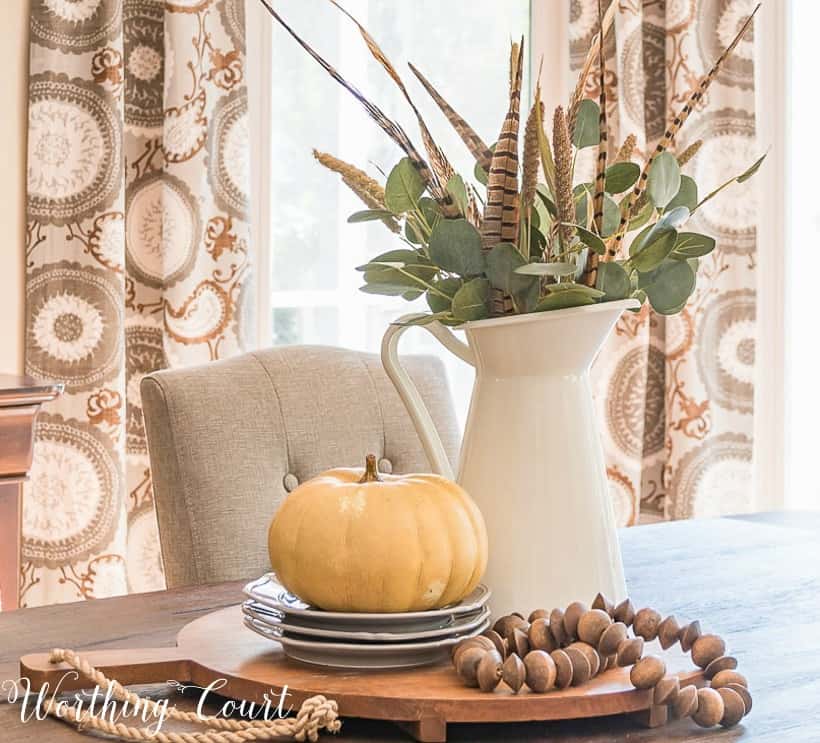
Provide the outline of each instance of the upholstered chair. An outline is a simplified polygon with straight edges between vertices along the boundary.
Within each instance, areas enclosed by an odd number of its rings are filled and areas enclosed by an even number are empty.
[[[420,442],[400,400],[375,355],[328,347],[290,346],[255,352],[201,366],[151,373],[142,380],[141,391],[166,579],[169,588],[259,576],[269,569],[267,527],[279,504],[299,483],[333,466],[361,466],[367,453],[377,454],[382,471],[397,473],[431,470]],[[430,411],[452,463],[456,462],[459,433],[442,363],[433,357],[410,356],[405,363]]]

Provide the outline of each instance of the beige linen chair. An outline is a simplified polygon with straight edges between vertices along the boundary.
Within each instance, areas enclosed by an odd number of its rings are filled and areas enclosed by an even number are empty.
[[[141,391],[166,579],[169,588],[257,576],[269,569],[267,526],[282,499],[301,482],[333,466],[361,466],[367,453],[376,453],[382,470],[400,473],[431,469],[402,403],[375,355],[328,347],[292,346],[255,352],[201,366],[153,373],[142,379]],[[451,461],[456,461],[459,433],[442,363],[433,357],[408,357],[405,363],[429,408]]]

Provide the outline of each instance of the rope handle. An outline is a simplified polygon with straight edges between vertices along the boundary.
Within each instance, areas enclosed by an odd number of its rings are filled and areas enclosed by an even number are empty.
[[[295,717],[270,720],[237,720],[211,716],[201,716],[194,712],[185,712],[173,707],[162,707],[162,714],[168,719],[203,726],[210,729],[204,732],[168,732],[132,727],[111,721],[60,703],[51,696],[44,706],[44,711],[55,718],[74,723],[80,732],[88,729],[130,741],[152,741],[156,743],[244,743],[248,741],[265,741],[277,738],[288,737],[300,742],[307,740],[316,742],[322,729],[335,734],[341,727],[337,703],[318,694],[304,701]],[[115,700],[132,706],[134,715],[145,709],[156,716],[161,705],[153,700],[142,698],[127,689],[115,680],[110,679],[72,650],[53,649],[48,660],[53,664],[66,663],[83,676],[88,678]]]

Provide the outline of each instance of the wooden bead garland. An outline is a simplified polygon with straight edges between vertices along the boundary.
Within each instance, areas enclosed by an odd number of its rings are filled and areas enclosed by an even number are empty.
[[[630,666],[630,680],[635,689],[652,690],[653,705],[668,707],[673,719],[691,717],[700,727],[734,727],[753,707],[746,677],[737,671],[737,658],[726,654],[726,643],[716,634],[703,634],[698,620],[682,626],[672,614],[664,618],[651,606],[636,610],[628,598],[616,606],[599,592],[589,607],[581,601],[574,602],[565,609],[535,609],[526,620],[517,612],[501,618],[483,634],[462,640],[452,651],[452,663],[464,684],[491,693],[502,683],[516,694],[526,685],[532,693],[547,693],[553,690],[582,685],[609,668]],[[678,642],[683,650],[690,653],[693,663],[702,669],[709,686],[699,689],[692,685],[681,687],[678,676],[666,674],[666,665],[662,658],[644,654],[644,644],[657,638],[663,651]]]

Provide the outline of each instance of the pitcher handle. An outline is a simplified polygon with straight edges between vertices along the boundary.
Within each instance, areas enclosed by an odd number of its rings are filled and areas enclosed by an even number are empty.
[[[396,388],[409,414],[434,473],[449,479],[454,479],[452,468],[431,416],[414,383],[400,361],[398,353],[398,344],[401,337],[408,328],[413,326],[405,323],[418,315],[411,314],[401,317],[389,326],[382,340],[381,357],[384,369]],[[437,321],[422,326],[435,337],[450,351],[459,358],[475,367],[474,355],[469,346],[461,341],[446,327]]]

